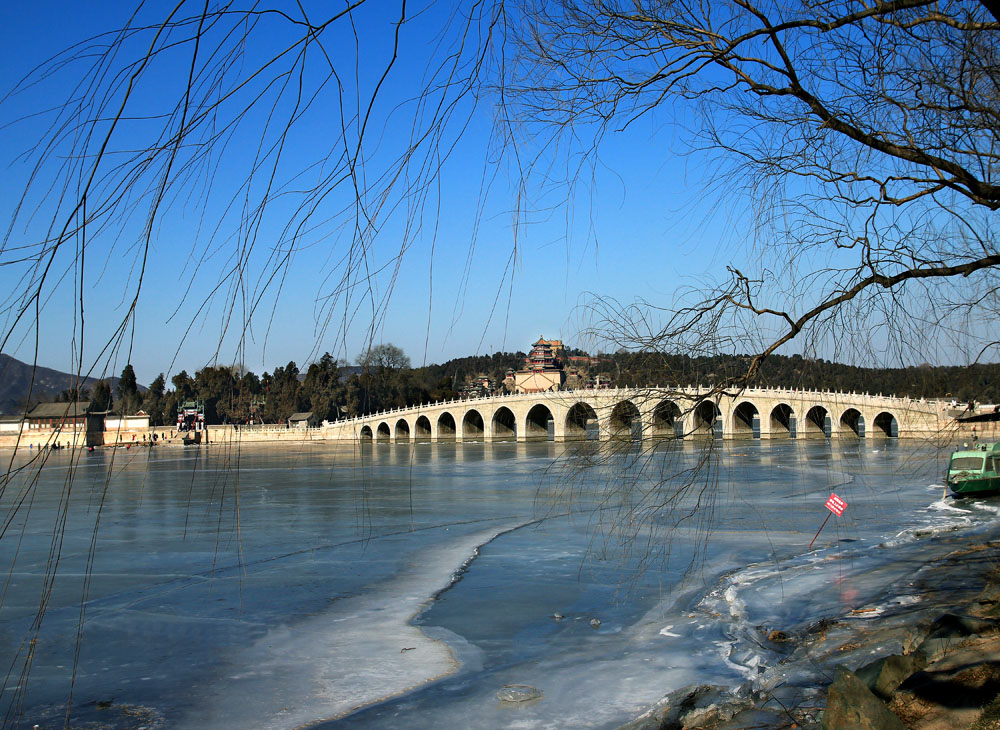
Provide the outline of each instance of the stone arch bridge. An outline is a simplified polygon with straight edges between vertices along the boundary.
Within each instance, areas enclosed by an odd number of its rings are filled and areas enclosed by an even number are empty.
[[[720,438],[812,438],[916,436],[934,434],[953,422],[945,401],[901,398],[865,394],[781,389],[748,389],[735,394],[719,394],[706,388],[628,388],[517,394],[425,404],[324,424],[322,438],[340,440],[406,441],[410,440],[453,441],[511,440],[654,439],[705,436]]]

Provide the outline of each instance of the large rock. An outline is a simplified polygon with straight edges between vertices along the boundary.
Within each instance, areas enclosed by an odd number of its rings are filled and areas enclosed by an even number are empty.
[[[663,698],[650,712],[623,726],[618,730],[698,730],[715,727],[730,720],[742,710],[746,709],[750,704],[747,699],[732,696],[722,688],[708,685],[690,685],[674,691]]]
[[[680,730],[682,726],[682,717],[696,708],[699,704],[718,691],[710,685],[689,685],[673,691],[660,700],[651,711],[619,728],[619,730]]]
[[[968,728],[984,708],[1000,694],[1000,635],[992,634],[985,636],[963,637],[965,645],[952,651],[944,658],[907,678],[894,694],[891,708],[912,727],[933,728]],[[930,641],[944,641],[948,639],[936,639]]]
[[[824,713],[822,725],[823,730],[907,730],[899,718],[891,712],[881,700],[876,697],[854,672],[841,665],[836,667],[834,680],[829,689],[826,709]]]
[[[928,638],[921,642],[914,653],[915,655],[919,656],[928,664],[932,664],[941,660],[950,654],[962,648],[970,637],[958,636],[952,637]]]
[[[977,636],[995,634],[1000,628],[1000,621],[994,619],[947,613],[936,619],[929,628],[924,639],[915,650],[914,654],[922,657],[926,664],[931,664],[940,660],[963,647],[969,639]]]
[[[891,655],[868,664],[860,668],[856,672],[857,677],[878,697],[883,700],[888,701],[893,693],[909,676],[925,668],[927,664],[923,654],[911,654],[907,655]]]
[[[991,634],[1000,631],[1000,622],[996,619],[984,618],[950,613],[946,613],[937,618],[931,626],[927,635],[927,639],[952,638]]]

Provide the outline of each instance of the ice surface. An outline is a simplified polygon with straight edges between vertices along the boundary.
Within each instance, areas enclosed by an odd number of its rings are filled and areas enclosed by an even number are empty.
[[[325,726],[357,730],[405,724],[409,730],[468,727],[471,717],[478,728],[614,728],[638,715],[674,689],[693,683],[779,688],[803,683],[815,669],[766,637],[773,628],[797,638],[817,619],[839,615],[858,626],[885,622],[922,599],[899,592],[921,564],[947,552],[947,537],[997,521],[997,500],[941,500],[939,457],[918,445],[880,444],[876,449],[817,441],[719,445],[712,509],[654,532],[648,523],[629,525],[634,544],[602,531],[605,517],[575,491],[572,506],[559,503],[549,444],[377,446],[362,454],[316,448],[301,454],[243,454],[240,478],[240,536],[225,522],[235,515],[226,482],[233,473],[212,457],[151,455],[149,468],[134,460],[113,475],[103,513],[76,689],[81,707],[109,698],[154,707],[174,728],[290,728],[333,717]],[[69,670],[91,527],[75,520],[36,656],[27,714],[57,700]],[[13,653],[31,617],[52,528],[28,526],[0,618],[0,653]],[[825,516],[823,503],[833,489],[851,505],[843,517],[833,517],[810,553],[806,548]],[[543,696],[525,704],[499,702],[497,689],[513,684],[536,686]],[[50,492],[39,492],[33,514],[55,513],[64,472],[52,471]],[[92,509],[107,472],[95,461],[83,472],[98,487],[80,497]],[[677,464],[697,461],[700,446],[680,443]],[[673,544],[660,555],[643,554],[667,534]],[[605,474],[583,475],[599,488]],[[507,527],[530,525],[489,540]]]
[[[447,586],[477,548],[510,526],[470,535],[446,545],[427,550],[398,577],[373,586],[364,595],[337,601],[331,610],[298,623],[277,628],[244,649],[233,652],[222,675],[193,697],[189,711],[176,725],[179,730],[248,727],[264,730],[283,730],[342,716],[363,706],[392,697],[454,672],[459,665],[448,644],[431,638],[409,622],[435,592]]]

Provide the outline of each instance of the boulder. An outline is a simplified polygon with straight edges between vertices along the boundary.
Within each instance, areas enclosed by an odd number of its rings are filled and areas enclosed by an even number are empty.
[[[694,726],[687,723],[690,716],[692,722],[709,721],[714,717],[718,717],[715,709],[709,714],[702,715],[701,711],[710,708],[716,708],[718,703],[727,696],[722,688],[705,685],[689,685],[669,693],[658,703],[655,708],[641,717],[619,728],[619,730],[683,730]]]
[[[994,571],[983,590],[976,600],[977,608],[977,613],[984,616],[995,617],[1000,616],[1000,573]]]
[[[969,637],[947,637],[945,638],[929,638],[920,643],[914,654],[921,657],[928,665],[939,661],[951,653],[961,648]]]
[[[827,706],[823,716],[822,729],[828,730],[905,730],[905,726],[897,716],[893,714],[879,698],[875,696],[856,674],[840,664],[835,670],[835,678],[828,691]]]
[[[937,618],[930,627],[927,635],[927,639],[954,638],[995,633],[1000,630],[1000,622],[996,619],[984,618],[950,613],[946,613]]]
[[[878,698],[888,701],[895,690],[909,677],[916,672],[925,668],[927,664],[922,654],[911,654],[907,655],[891,655],[867,664],[855,671],[858,677]]]
[[[711,704],[706,707],[696,708],[686,714],[682,719],[682,730],[701,730],[705,728],[716,728],[719,724],[730,721],[740,710],[744,709],[743,703],[731,702],[727,704]]]

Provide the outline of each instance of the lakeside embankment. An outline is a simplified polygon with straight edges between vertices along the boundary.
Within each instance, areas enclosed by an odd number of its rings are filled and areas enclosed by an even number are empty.
[[[944,537],[955,549],[941,561],[915,568],[912,579],[889,586],[878,602],[815,621],[803,630],[786,632],[765,626],[759,626],[761,646],[786,655],[764,675],[733,689],[708,685],[691,685],[667,694],[653,709],[619,730],[742,730],[746,728],[801,728],[808,730],[1000,730],[1000,525],[970,534],[957,533]]]
[[[329,428],[290,428],[281,424],[251,425],[220,424],[207,426],[198,436],[199,446],[230,446],[242,444],[277,444],[311,442],[343,443],[343,439],[333,436]],[[935,433],[901,434],[898,439],[913,441],[932,441],[941,448],[959,448],[962,444],[977,441],[1000,441],[1000,422],[964,423],[952,422],[947,428]],[[151,444],[173,446],[184,445],[185,436],[190,437],[190,432],[182,432],[168,426],[159,426],[146,429],[116,430],[91,435],[90,440],[95,447],[118,447],[132,444],[142,446]],[[20,436],[0,434],[0,449],[26,448],[31,449],[43,448],[58,444],[60,448],[87,448],[89,436],[83,431],[34,430],[21,432]],[[819,440],[824,437],[813,434],[799,439]],[[789,439],[786,437],[772,439],[778,442]],[[410,443],[408,438],[394,443]],[[836,435],[835,441],[846,437]],[[440,440],[453,442],[453,438]]]

